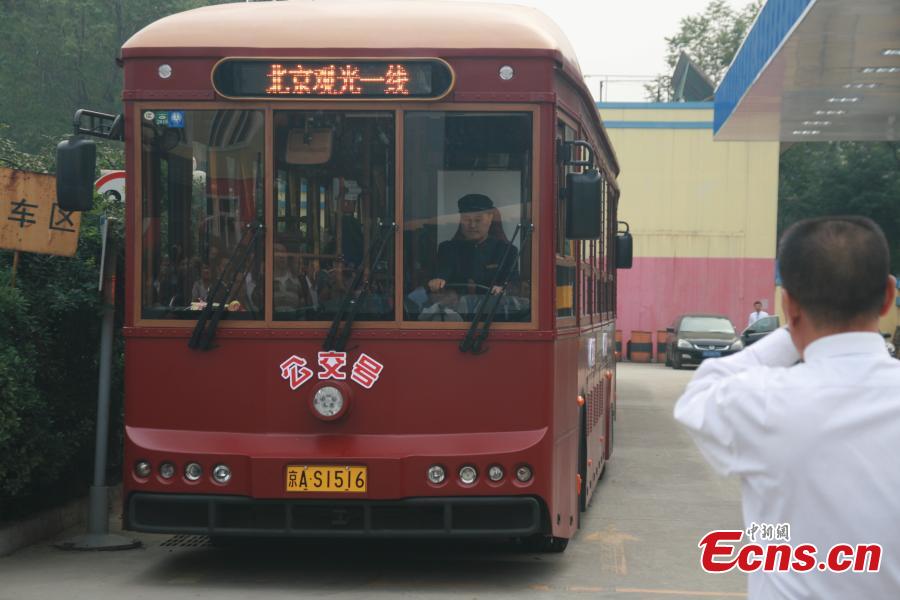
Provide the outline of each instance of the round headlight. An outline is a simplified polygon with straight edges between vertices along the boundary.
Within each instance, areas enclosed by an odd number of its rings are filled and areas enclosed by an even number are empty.
[[[144,478],[148,477],[151,473],[152,469],[150,463],[147,461],[143,460],[136,463],[134,469],[135,474],[139,477]]]
[[[324,386],[315,392],[312,404],[315,411],[319,416],[327,419],[332,418],[340,414],[344,407],[345,403],[343,395],[338,388],[331,386]]]
[[[516,477],[519,482],[525,483],[531,480],[533,475],[532,471],[530,467],[526,465],[522,465],[517,468],[516,473]]]
[[[175,465],[169,462],[165,462],[160,465],[159,469],[159,473],[162,478],[167,479],[172,478],[175,474],[176,470]]]
[[[514,77],[515,73],[513,67],[508,65],[505,65],[499,68],[499,76],[502,80],[506,81],[510,80]]]
[[[477,478],[477,471],[474,466],[466,465],[461,467],[459,471],[459,478],[462,483],[468,485],[473,484]]]
[[[223,484],[227,483],[231,478],[232,474],[230,469],[227,465],[219,464],[214,467],[212,473],[213,479],[218,483]]]
[[[434,465],[429,468],[427,472],[427,476],[429,481],[434,484],[438,484],[442,483],[445,479],[446,475],[444,468],[439,465]]]
[[[189,481],[198,481],[202,475],[202,469],[201,465],[195,462],[191,462],[186,465],[184,474],[186,479]]]
[[[489,468],[488,472],[488,476],[491,481],[496,482],[500,481],[503,478],[504,472],[501,466],[498,465],[494,465]]]

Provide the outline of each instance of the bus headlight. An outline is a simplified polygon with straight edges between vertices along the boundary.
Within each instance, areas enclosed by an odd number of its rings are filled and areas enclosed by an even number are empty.
[[[526,483],[532,479],[533,475],[532,469],[526,465],[520,465],[516,470],[516,479],[522,483]]]
[[[498,465],[494,465],[489,468],[488,473],[488,478],[493,482],[497,482],[501,480],[504,476],[504,472],[502,467]]]
[[[474,466],[466,465],[461,467],[459,471],[459,478],[462,483],[467,485],[471,485],[476,481],[477,477],[477,471]]]
[[[428,469],[427,473],[427,477],[430,482],[434,484],[439,484],[444,482],[446,475],[445,469],[439,465],[433,465]]]
[[[222,484],[226,484],[231,478],[232,474],[230,469],[227,465],[219,464],[214,467],[212,472],[212,476],[214,480],[218,483]]]
[[[165,462],[160,465],[159,470],[160,476],[164,479],[170,479],[174,476],[176,471],[175,465],[169,462]]]
[[[202,469],[201,465],[195,462],[190,462],[185,467],[184,475],[187,480],[193,482],[198,481],[202,475]]]
[[[142,460],[135,463],[134,471],[137,476],[141,478],[149,477],[152,471],[151,465],[147,460]]]
[[[317,390],[314,395],[312,403],[314,410],[320,418],[331,419],[339,415],[344,410],[345,402],[342,392],[337,388],[332,386],[324,386]]]

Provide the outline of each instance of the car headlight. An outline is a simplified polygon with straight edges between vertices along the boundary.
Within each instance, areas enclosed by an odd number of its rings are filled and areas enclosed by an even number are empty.
[[[680,349],[684,349],[689,350],[693,348],[692,344],[686,340],[682,339],[678,339],[677,343],[677,347]]]
[[[733,350],[740,350],[744,348],[744,344],[742,340],[738,339],[733,343],[731,344],[730,349]]]

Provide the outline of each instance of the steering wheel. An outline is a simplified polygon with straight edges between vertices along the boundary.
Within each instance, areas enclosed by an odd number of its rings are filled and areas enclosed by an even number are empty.
[[[492,287],[474,283],[446,283],[443,288],[437,291],[428,291],[430,300],[434,303],[440,304],[445,306],[450,305],[456,305],[463,296],[475,296],[490,295]]]

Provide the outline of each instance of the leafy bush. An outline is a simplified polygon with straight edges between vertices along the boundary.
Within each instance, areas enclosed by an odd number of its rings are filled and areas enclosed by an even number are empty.
[[[97,199],[95,211],[83,214],[78,250],[74,258],[21,253],[15,289],[8,286],[13,253],[0,253],[0,521],[67,500],[87,488],[92,478],[96,409],[100,324],[103,306],[97,289],[101,248],[99,221],[104,212],[118,217],[117,224],[122,224],[121,206]],[[121,459],[122,340],[120,327],[116,327],[112,389],[110,465],[114,474]],[[121,241],[121,226],[110,232]],[[121,242],[119,265],[123,264]]]

